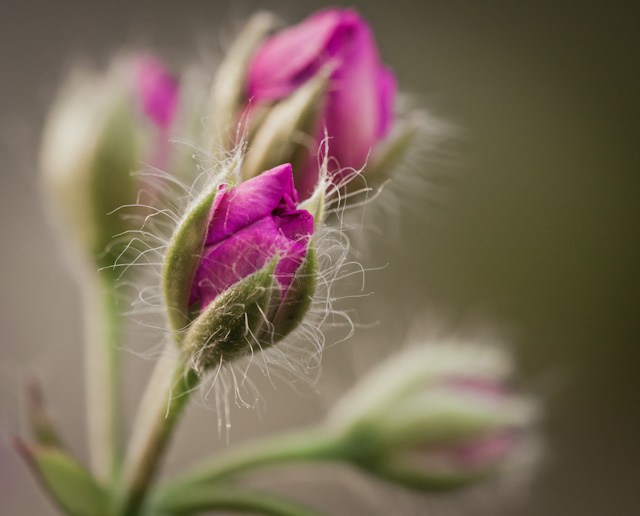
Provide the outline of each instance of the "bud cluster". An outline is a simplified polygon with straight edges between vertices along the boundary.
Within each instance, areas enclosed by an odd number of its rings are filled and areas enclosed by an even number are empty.
[[[310,324],[301,327],[318,295],[317,286],[329,282],[317,253],[323,236],[331,232],[345,238],[328,214],[358,193],[347,184],[360,176],[371,184],[389,179],[420,133],[417,113],[401,116],[396,109],[397,84],[394,73],[383,63],[369,24],[353,9],[328,8],[296,25],[276,32],[275,17],[261,12],[250,19],[206,87],[169,71],[159,58],[147,53],[118,54],[104,73],[78,68],[61,91],[49,115],[43,135],[41,165],[47,198],[88,269],[114,271],[134,242],[147,247],[129,264],[154,253],[160,257],[162,304],[171,338],[148,384],[125,453],[123,445],[121,351],[126,342],[126,324],[118,309],[117,278],[106,272],[99,281],[83,275],[90,324],[87,345],[88,412],[92,469],[86,468],[65,450],[39,396],[31,396],[30,414],[37,445],[18,444],[60,509],[73,516],[139,516],[143,514],[193,514],[224,509],[278,514],[311,514],[304,508],[254,492],[234,498],[234,486],[216,483],[255,468],[293,460],[344,460],[377,478],[422,490],[439,490],[462,486],[505,467],[528,441],[537,415],[535,402],[511,388],[512,361],[500,351],[452,343],[413,349],[385,362],[343,397],[317,432],[246,453],[192,476],[172,487],[149,494],[172,434],[190,396],[209,372],[215,385],[220,370],[229,364],[232,376],[238,360],[295,337],[324,336]],[[171,236],[155,231],[148,219],[165,215]],[[193,142],[196,153],[188,159],[176,150],[175,140]],[[182,186],[188,200],[167,194],[166,183]],[[114,238],[136,236],[126,245]],[[141,207],[149,211],[140,228]],[[139,217],[121,213],[122,206]]]

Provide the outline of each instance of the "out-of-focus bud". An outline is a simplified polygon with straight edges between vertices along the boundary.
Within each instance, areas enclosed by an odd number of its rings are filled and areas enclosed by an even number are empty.
[[[513,367],[508,357],[498,349],[451,343],[413,349],[383,364],[364,379],[334,409],[330,418],[331,425],[344,435],[345,452],[351,462],[373,475],[417,489],[434,490],[455,488],[478,480],[513,464],[529,450],[538,408],[532,400],[514,391],[508,383]]]
[[[115,246],[110,253],[105,251],[110,246],[113,236],[132,228],[121,214],[107,215],[120,207],[135,203],[140,190],[153,190],[156,186],[142,183],[132,173],[141,168],[143,163],[161,168],[166,164],[170,126],[175,118],[178,101],[178,84],[161,62],[150,56],[121,56],[115,59],[106,73],[99,73],[83,69],[76,69],[62,89],[49,114],[43,135],[41,163],[47,197],[62,225],[71,235],[84,254],[88,254],[102,266],[111,265],[119,250]]]
[[[303,200],[311,195],[318,181],[320,171],[318,155],[322,140],[328,135],[330,142],[328,148],[331,170],[338,184],[342,183],[343,175],[338,173],[342,168],[360,169],[364,166],[372,149],[387,136],[393,124],[396,83],[393,73],[381,64],[371,27],[353,10],[327,9],[313,15],[301,23],[281,31],[263,41],[262,37],[273,25],[272,18],[262,13],[251,19],[224,61],[215,79],[212,94],[213,124],[221,125],[228,135],[237,129],[238,135],[231,134],[230,142],[235,145],[246,136],[249,144],[249,152],[243,173],[245,179],[283,162],[293,162],[296,186]],[[239,74],[239,63],[245,66],[243,74]],[[228,141],[217,142],[227,148]],[[229,106],[236,112],[230,117]]]
[[[396,84],[394,74],[381,64],[373,34],[369,26],[354,10],[328,9],[311,16],[301,23],[280,32],[265,41],[255,54],[249,69],[247,92],[248,99],[257,105],[280,101],[288,97],[323,70],[328,63],[333,65],[325,95],[317,103],[321,105],[308,145],[308,154],[296,179],[297,188],[305,197],[311,194],[318,179],[318,149],[326,130],[330,138],[329,153],[341,167],[362,168],[372,148],[388,134],[393,122],[393,112]]]
[[[175,331],[186,330],[181,345],[193,358],[194,366],[200,370],[215,366],[221,361],[247,354],[255,347],[259,349],[275,343],[295,328],[307,311],[315,288],[316,260],[312,245],[314,221],[310,212],[297,208],[298,197],[294,187],[291,164],[284,164],[236,186],[214,185],[193,204],[173,236],[166,258],[164,272],[164,286],[170,321]]]

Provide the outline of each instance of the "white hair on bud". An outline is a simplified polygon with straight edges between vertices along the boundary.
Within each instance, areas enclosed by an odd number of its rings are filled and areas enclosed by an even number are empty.
[[[248,356],[228,361],[223,355],[219,365],[208,371],[201,388],[201,404],[210,408],[213,398],[218,416],[219,433],[229,430],[230,403],[235,403],[239,407],[260,409],[265,406],[258,388],[251,378],[257,370],[275,386],[278,381],[296,389],[299,382],[313,391],[320,373],[322,353],[328,344],[325,331],[330,329],[335,343],[342,342],[353,335],[356,325],[352,319],[353,313],[342,308],[340,302],[345,299],[369,295],[365,290],[365,268],[358,262],[350,259],[350,246],[348,233],[356,227],[344,223],[344,212],[352,207],[346,201],[353,195],[344,193],[344,185],[359,175],[359,170],[342,170],[340,184],[334,184],[327,151],[328,138],[322,143],[325,150],[320,165],[320,177],[316,192],[324,204],[313,237],[318,263],[316,290],[310,308],[298,326],[285,338],[274,345],[265,347],[247,328]],[[191,179],[181,179],[157,168],[145,167],[135,173],[143,184],[153,182],[152,192],[141,189],[137,203],[119,208],[109,216],[124,216],[138,221],[138,228],[115,236],[113,245],[125,243],[124,249],[109,268],[121,271],[119,288],[130,293],[131,307],[125,314],[140,331],[140,340],[146,343],[150,333],[162,332],[164,336],[159,343],[127,348],[130,352],[143,358],[156,359],[168,340],[174,339],[168,323],[161,284],[162,264],[173,232],[187,212],[188,206],[213,185],[239,181],[240,162],[246,144],[242,143],[219,159],[219,149],[208,151],[186,140],[172,140],[173,144],[191,150],[190,163],[194,170]],[[337,293],[335,288],[343,279],[359,277],[359,293],[347,296]],[[331,225],[323,222],[327,216],[331,217]],[[194,356],[191,363],[198,364],[198,356]],[[266,325],[271,324],[264,315]]]

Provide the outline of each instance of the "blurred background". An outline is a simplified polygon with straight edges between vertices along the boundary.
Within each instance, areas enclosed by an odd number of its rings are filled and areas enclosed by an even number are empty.
[[[301,384],[299,391],[256,377],[267,410],[232,410],[229,443],[314,423],[357,375],[403,344],[420,319],[419,331],[493,335],[514,345],[526,387],[544,399],[548,410],[543,426],[547,447],[538,473],[527,490],[489,486],[449,502],[389,491],[345,471],[330,476],[322,467],[294,475],[287,471],[256,481],[295,495],[334,515],[385,514],[640,515],[640,398],[639,365],[640,252],[638,227],[640,182],[638,66],[640,51],[637,20],[622,2],[472,1],[365,0],[349,2],[372,23],[384,61],[395,70],[401,90],[413,93],[422,105],[459,128],[455,136],[433,154],[420,187],[402,190],[402,181],[378,200],[395,208],[370,206],[362,239],[374,240],[360,259],[367,267],[387,266],[367,275],[366,291],[375,294],[353,301],[362,327],[351,340],[326,350],[318,394]],[[105,64],[112,53],[130,44],[157,48],[177,69],[194,58],[213,63],[241,20],[257,8],[269,8],[293,24],[326,4],[316,1],[183,1],[155,0],[98,2],[74,0],[51,2],[26,0],[2,7],[0,22],[0,367],[0,511],[1,515],[56,515],[8,444],[11,435],[25,428],[20,407],[24,378],[34,373],[45,383],[48,400],[72,449],[85,458],[82,358],[82,320],[79,294],[42,207],[36,166],[39,135],[46,110],[65,71],[79,58]],[[192,406],[166,464],[172,472],[208,451],[227,447],[227,438],[218,436],[216,409],[211,401]],[[130,355],[126,402],[132,415],[151,363]]]

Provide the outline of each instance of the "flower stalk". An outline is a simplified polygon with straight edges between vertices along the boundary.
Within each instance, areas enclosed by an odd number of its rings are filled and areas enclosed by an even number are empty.
[[[205,485],[196,485],[178,493],[171,500],[165,499],[162,508],[170,514],[190,514],[208,511],[230,511],[234,513],[255,513],[270,516],[322,516],[320,513],[306,506],[292,501],[286,498],[269,493],[226,485],[213,488]]]
[[[229,481],[248,473],[252,473],[258,470],[281,465],[306,462],[326,462],[343,460],[349,454],[349,448],[338,434],[332,432],[325,428],[314,428],[271,437],[247,444],[224,455],[211,460],[165,485],[159,487],[153,501],[153,507],[162,510],[168,510],[175,501],[189,492],[211,487],[220,483]]]
[[[141,403],[123,470],[122,479],[118,498],[120,510],[116,513],[123,516],[136,516],[143,505],[150,485],[158,471],[160,463],[175,428],[190,398],[191,394],[200,382],[198,375],[188,367],[186,357],[171,346],[167,348],[156,366]]]
[[[120,348],[122,344],[123,320],[118,308],[118,296],[115,289],[113,276],[105,270],[104,273],[89,275],[82,283],[84,290],[84,303],[86,314],[86,354],[87,416],[91,464],[95,475],[102,480],[114,479],[118,474],[122,450],[122,434],[121,379],[122,360]]]

